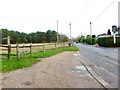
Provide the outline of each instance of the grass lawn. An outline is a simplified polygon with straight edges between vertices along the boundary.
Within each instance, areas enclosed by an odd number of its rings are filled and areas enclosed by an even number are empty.
[[[47,50],[44,54],[44,52],[40,52],[32,55],[32,58],[28,57],[30,56],[28,54],[25,60],[22,55],[20,58],[20,61],[17,61],[15,56],[12,56],[9,62],[7,59],[8,58],[5,58],[1,60],[0,61],[1,63],[0,64],[1,68],[0,66],[0,72],[4,72],[3,73],[11,71],[22,68],[30,66],[33,64],[38,62],[39,61],[41,60],[37,58],[42,58],[51,56],[65,51],[78,51],[79,49],[75,46],[70,46],[72,47],[68,47],[51,50]]]

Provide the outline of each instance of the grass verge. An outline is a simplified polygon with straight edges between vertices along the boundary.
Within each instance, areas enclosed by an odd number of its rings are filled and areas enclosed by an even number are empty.
[[[7,59],[7,58],[2,59],[2,61],[0,58],[0,62],[1,62],[3,63],[0,63],[0,66],[3,66],[1,67],[0,68],[0,72],[6,73],[4,72],[7,72],[12,71],[18,69],[19,69],[30,66],[33,64],[38,62],[39,61],[41,60],[37,58],[42,58],[51,56],[65,51],[78,51],[79,50],[76,46],[72,46],[72,47],[59,48],[59,49],[52,50],[48,50],[44,53],[45,52],[40,52],[32,55],[32,58],[28,57],[30,56],[28,54],[27,56],[24,60],[23,56],[20,57],[20,61],[17,61],[15,56],[12,56],[9,62]]]

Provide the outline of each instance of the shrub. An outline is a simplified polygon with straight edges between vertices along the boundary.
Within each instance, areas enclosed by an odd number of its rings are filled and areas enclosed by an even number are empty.
[[[85,39],[86,44],[91,44],[91,38],[92,40],[92,45],[96,43],[96,42],[95,38],[93,38],[90,36],[86,37],[86,41]]]
[[[86,39],[83,39],[83,43],[87,42],[86,41]]]
[[[96,39],[94,38],[92,38],[92,44],[96,44]]]
[[[86,39],[86,44],[91,44],[91,36],[87,36]]]
[[[81,38],[80,43],[83,43],[83,39],[82,40]]]
[[[82,39],[81,38],[80,43],[85,43],[86,41],[86,39]]]
[[[120,47],[120,37],[116,37],[116,44],[114,44],[114,40],[113,37],[101,37],[100,39],[99,37],[97,41],[100,46],[109,47]]]

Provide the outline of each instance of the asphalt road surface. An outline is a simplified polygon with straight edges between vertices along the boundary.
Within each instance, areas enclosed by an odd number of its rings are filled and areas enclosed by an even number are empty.
[[[118,64],[119,66],[118,61],[118,48],[111,48],[97,47],[92,45],[80,44],[76,44],[80,49],[80,51],[79,52],[85,62],[93,69],[95,73],[103,79],[114,88],[118,88]]]

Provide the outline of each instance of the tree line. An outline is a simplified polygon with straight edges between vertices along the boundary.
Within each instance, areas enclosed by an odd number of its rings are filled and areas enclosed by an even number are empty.
[[[13,44],[28,43],[45,43],[56,42],[57,40],[57,32],[54,30],[48,30],[45,32],[38,31],[36,32],[29,33],[29,34],[22,32],[12,30],[4,29],[0,29],[0,34],[2,41],[1,39],[2,43],[3,44],[7,44],[7,40],[6,40],[2,38],[7,38],[5,37],[10,36],[10,43]],[[68,41],[68,37],[64,34],[58,34],[59,42],[64,42]]]

